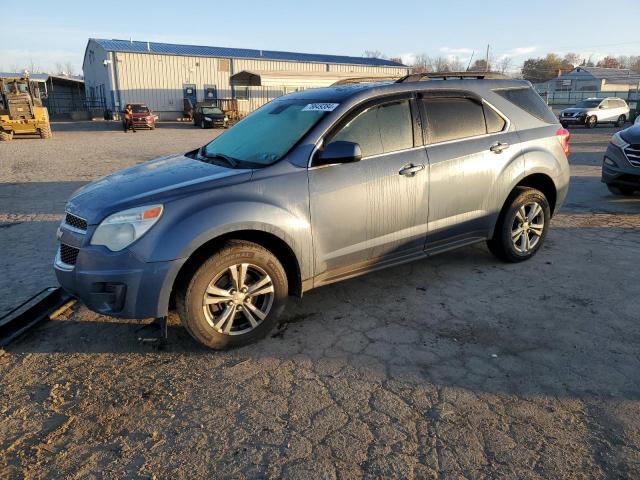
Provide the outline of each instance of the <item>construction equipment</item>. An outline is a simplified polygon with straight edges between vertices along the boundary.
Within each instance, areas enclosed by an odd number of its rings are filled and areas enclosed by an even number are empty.
[[[29,80],[28,73],[21,77],[0,77],[0,141],[7,141],[12,139],[14,135],[25,134],[39,134],[42,139],[51,139],[52,135],[47,108],[42,105],[40,88],[37,83]]]

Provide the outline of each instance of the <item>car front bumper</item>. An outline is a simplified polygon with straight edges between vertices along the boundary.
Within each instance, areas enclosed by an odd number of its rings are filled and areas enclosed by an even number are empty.
[[[603,160],[601,181],[609,185],[628,186],[640,189],[640,167],[636,167],[631,164],[621,149],[611,144],[609,144]],[[615,165],[608,165],[604,159],[609,159]]]
[[[586,116],[582,115],[581,116],[575,117],[560,117],[560,122],[568,124],[579,125],[584,125],[586,121]]]
[[[61,256],[61,247],[59,246],[54,263],[54,269],[58,280],[63,289],[80,299],[88,308],[99,313],[121,318],[138,319],[167,316],[169,299],[175,278],[184,262],[183,259],[164,262],[144,262],[127,249],[117,252],[112,252],[103,246],[85,245],[90,237],[67,230],[62,226],[59,231],[60,241],[68,248],[78,249],[74,265],[63,263]]]

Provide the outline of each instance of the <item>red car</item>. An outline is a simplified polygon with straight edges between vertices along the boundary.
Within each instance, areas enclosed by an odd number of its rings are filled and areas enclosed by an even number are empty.
[[[141,103],[129,103],[128,106],[131,106],[133,113],[133,124],[136,129],[141,128],[155,129],[158,116],[154,115],[152,110],[148,108],[145,104]],[[125,121],[125,115],[123,110],[122,115],[123,125]]]

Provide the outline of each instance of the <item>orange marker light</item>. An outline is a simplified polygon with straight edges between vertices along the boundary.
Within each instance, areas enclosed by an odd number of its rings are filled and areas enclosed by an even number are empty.
[[[154,207],[147,210],[143,212],[143,218],[144,220],[153,219],[159,217],[162,212],[162,207],[157,206],[159,207]]]

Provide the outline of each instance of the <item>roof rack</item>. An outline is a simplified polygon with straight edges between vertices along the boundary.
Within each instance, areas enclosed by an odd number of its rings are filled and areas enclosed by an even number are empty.
[[[387,82],[399,82],[399,76],[383,76],[377,77],[359,77],[347,78],[341,79],[332,84],[332,86],[347,85],[364,83]]]
[[[479,79],[508,79],[509,77],[496,72],[481,72],[466,71],[462,72],[434,72],[410,74],[400,78],[395,83],[402,83],[423,81],[430,80],[440,80]]]

